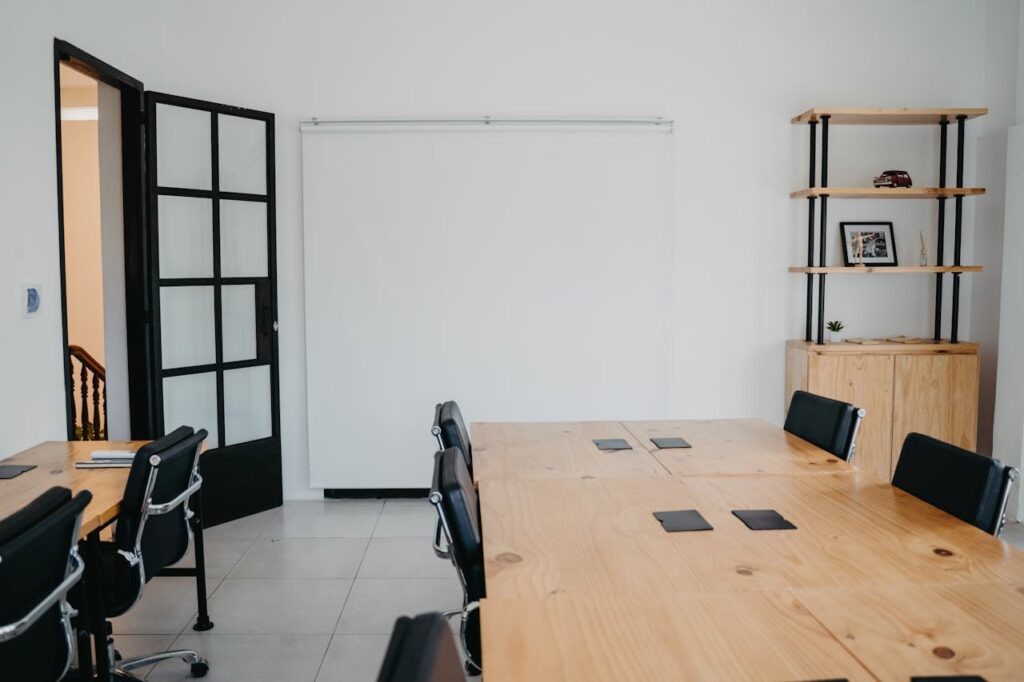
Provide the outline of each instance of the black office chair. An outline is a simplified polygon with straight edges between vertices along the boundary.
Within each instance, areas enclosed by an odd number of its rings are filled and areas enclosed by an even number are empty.
[[[946,512],[998,537],[1005,522],[1005,511],[1012,485],[1020,475],[1012,466],[1004,466],[999,460],[983,456],[919,433],[910,433],[905,439],[893,479],[893,485]]]
[[[0,522],[0,669],[0,678],[25,682],[58,682],[69,669],[73,656],[71,618],[78,614],[67,601],[67,594],[83,575],[84,564],[78,553],[77,544],[83,511],[91,499],[91,493],[84,491],[72,498],[70,490],[54,486],[25,507]]]
[[[461,614],[460,634],[463,646],[468,658],[467,671],[474,674],[482,670],[478,601],[485,596],[483,545],[477,494],[461,451],[457,448],[449,448],[435,453],[434,478],[429,500],[436,507],[448,549],[438,556],[450,558],[455,567],[463,589],[463,608],[444,615],[449,616]]]
[[[856,439],[861,422],[866,414],[865,410],[847,403],[804,391],[796,390],[793,395],[790,406],[783,429],[815,445],[848,462],[853,462],[856,450]]]
[[[465,682],[465,678],[452,634],[445,616],[439,613],[425,613],[412,618],[403,616],[396,620],[378,678],[378,682]]]
[[[472,448],[467,427],[464,422],[460,409],[455,401],[447,401],[436,405],[434,420],[431,432],[436,437],[439,450],[450,448],[459,448],[465,458],[467,468],[472,481],[473,465]]]
[[[112,542],[101,543],[105,608],[108,616],[115,617],[126,613],[142,596],[146,583],[166,567],[179,561],[187,551],[192,538],[190,498],[200,490],[202,481],[198,471],[199,455],[208,433],[204,430],[193,433],[190,427],[181,427],[170,434],[139,449],[132,462]],[[171,658],[179,658],[190,664],[192,676],[203,677],[209,670],[209,663],[192,650],[174,650],[138,657],[117,662],[115,675],[120,679],[137,679],[129,671]],[[109,659],[114,662],[113,638],[108,638]]]

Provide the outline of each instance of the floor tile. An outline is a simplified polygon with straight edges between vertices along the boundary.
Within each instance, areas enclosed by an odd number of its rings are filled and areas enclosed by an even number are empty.
[[[138,635],[120,634],[115,637],[115,649],[126,659],[151,654],[168,650],[176,638],[174,634],[154,635]],[[134,669],[130,672],[139,677],[144,677],[154,666],[146,666]]]
[[[999,538],[1020,548],[1024,548],[1024,524],[1017,522],[1008,522],[1003,529]]]
[[[370,635],[348,635],[336,634],[327,649],[327,653],[315,682],[376,682],[390,637],[386,634]]]
[[[155,578],[146,584],[142,597],[128,612],[121,616],[113,619],[113,630],[115,634],[178,634],[193,623],[197,608],[197,604],[194,578],[178,577]],[[208,583],[208,590],[212,590],[218,582]]]
[[[283,507],[279,516],[271,520],[262,533],[261,537],[346,537],[351,538],[370,537],[383,507],[383,500],[324,500],[322,501],[300,501],[290,502]]]
[[[333,632],[351,586],[352,580],[314,580],[242,579],[226,578],[210,600],[210,611],[216,627],[210,632],[216,634],[316,634]]]
[[[191,648],[210,661],[210,670],[203,682],[313,682],[331,638],[327,635],[189,635],[180,636],[174,643],[174,648]],[[173,660],[159,663],[146,679],[157,682],[165,682],[193,680],[189,673],[189,665]]]
[[[439,558],[434,554],[430,538],[373,538],[370,542],[358,574],[359,578],[456,578],[457,574],[450,560]]]
[[[258,578],[331,579],[354,578],[361,562],[369,540],[365,538],[262,538],[255,541],[231,572],[231,578]]]
[[[438,517],[434,506],[425,499],[390,499],[386,501],[382,512],[373,533],[373,537],[425,537],[432,538],[434,534]]]
[[[219,580],[227,575],[254,541],[253,539],[209,539],[204,537],[204,545],[206,576],[208,580]],[[190,543],[189,549],[185,556],[175,566],[190,568],[194,566],[194,543]]]
[[[355,580],[335,632],[342,634],[389,634],[399,616],[417,614],[430,611],[446,611],[460,608],[462,604],[462,591],[457,579],[359,579]]]
[[[281,513],[281,508],[274,508],[209,528],[204,529],[204,539],[224,539],[235,540],[256,539],[271,521],[279,517]]]

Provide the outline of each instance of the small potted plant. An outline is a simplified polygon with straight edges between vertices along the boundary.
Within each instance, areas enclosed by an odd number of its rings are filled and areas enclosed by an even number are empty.
[[[838,343],[842,342],[842,337],[841,333],[844,328],[844,324],[838,320],[828,321],[826,327],[829,333],[828,338],[829,343]]]

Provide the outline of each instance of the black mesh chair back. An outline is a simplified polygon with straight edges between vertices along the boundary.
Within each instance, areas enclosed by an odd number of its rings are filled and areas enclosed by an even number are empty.
[[[27,682],[55,682],[63,677],[70,665],[72,653],[70,617],[74,613],[66,600],[67,592],[81,579],[83,566],[77,547],[82,512],[92,498],[91,493],[85,490],[73,498],[69,489],[54,487],[17,512],[0,522],[0,679]]]
[[[198,456],[208,433],[204,430],[193,433],[191,428],[183,427],[164,438],[139,449],[132,463],[114,536],[113,552],[107,552],[111,564],[105,568],[104,577],[107,584],[107,610],[109,616],[118,616],[128,610],[141,596],[143,585],[166,567],[180,560],[187,552],[191,539],[189,498],[200,490],[201,480],[198,471]]]
[[[997,535],[1001,527],[1010,485],[1017,474],[1011,467],[1004,467],[999,460],[983,456],[919,433],[910,433],[905,439],[893,479],[893,485],[950,514],[987,532]]]
[[[432,432],[438,440],[439,449],[458,448],[462,453],[465,459],[467,468],[472,478],[473,470],[473,454],[468,431],[459,408],[455,401],[448,401],[436,405],[435,410],[435,416]]]
[[[147,487],[152,467],[149,459],[154,455],[160,455],[194,435],[194,429],[187,426],[181,426],[159,439],[144,445],[136,452],[122,498],[122,509],[117,522],[114,539],[118,549],[131,552],[134,547],[139,528],[144,518],[143,512],[147,499]],[[169,481],[160,480],[159,484],[165,490]]]
[[[785,430],[817,446],[846,461],[852,461],[855,451],[856,436],[865,411],[850,404],[804,391],[794,391],[784,427]]]
[[[378,678],[378,682],[465,682],[465,677],[451,631],[444,616],[439,613],[425,613],[412,618],[403,616],[396,621]]]
[[[484,576],[483,545],[478,499],[465,459],[458,448],[448,448],[435,454],[434,480],[429,500],[436,506],[448,547],[448,555],[455,566],[464,590],[463,622],[461,630],[464,646],[472,664],[481,668],[478,601],[486,596]]]

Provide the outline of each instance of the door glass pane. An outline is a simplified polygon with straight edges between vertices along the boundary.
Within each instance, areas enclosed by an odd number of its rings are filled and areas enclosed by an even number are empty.
[[[222,303],[223,358],[225,362],[256,359],[256,338],[255,285],[232,285],[221,287]]]
[[[266,194],[266,125],[263,121],[235,116],[220,114],[218,119],[219,185],[221,191]]]
[[[203,428],[209,432],[207,443],[210,448],[218,446],[217,404],[216,399],[216,372],[206,373],[163,378],[164,420],[165,432],[169,432],[181,425],[188,425],[197,430]]]
[[[267,277],[268,250],[267,246],[267,204],[262,202],[222,200],[220,203],[221,267],[223,277]]]
[[[225,445],[270,437],[272,433],[270,368],[268,365],[224,371]]]
[[[161,340],[163,369],[215,363],[216,358],[214,315],[214,294],[212,286],[164,286],[160,291]]]
[[[212,201],[208,199],[162,195],[158,197],[159,253],[160,278],[213,277]]]
[[[211,150],[211,113],[164,104],[158,104],[156,112],[157,120],[157,182],[158,186],[208,190],[212,189],[211,178],[212,155]]]

